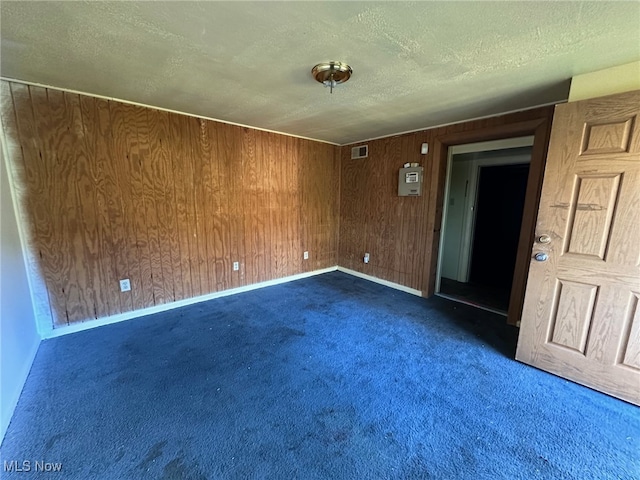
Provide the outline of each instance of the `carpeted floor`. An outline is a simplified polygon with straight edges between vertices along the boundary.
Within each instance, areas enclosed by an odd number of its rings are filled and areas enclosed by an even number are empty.
[[[62,472],[41,474],[41,478],[88,479],[260,479],[627,479],[640,477],[640,414],[636,407],[513,361],[517,331],[503,325],[504,318],[439,298],[422,299],[336,272],[46,341],[42,344],[2,448],[2,461],[62,462]],[[2,478],[35,478],[32,473],[3,473]]]

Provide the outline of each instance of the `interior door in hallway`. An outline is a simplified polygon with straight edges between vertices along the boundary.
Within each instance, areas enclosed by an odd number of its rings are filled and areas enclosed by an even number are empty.
[[[636,404],[640,402],[640,91],[561,105],[555,111],[527,285],[516,358],[523,362]]]

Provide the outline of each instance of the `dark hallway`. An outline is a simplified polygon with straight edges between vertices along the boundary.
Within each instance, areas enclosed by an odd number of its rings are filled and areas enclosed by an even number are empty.
[[[508,308],[521,224],[529,169],[529,164],[479,166],[478,187],[476,205],[476,215],[474,224],[469,281],[465,283],[445,278],[441,278],[440,293],[477,305],[505,312]]]

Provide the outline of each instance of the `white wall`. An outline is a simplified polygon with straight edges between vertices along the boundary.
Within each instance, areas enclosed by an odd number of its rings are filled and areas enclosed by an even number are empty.
[[[627,64],[576,76],[572,78],[568,102],[572,102],[609,95],[631,91],[640,89],[640,61]]]
[[[471,173],[472,161],[455,161],[455,156],[451,166],[451,172],[445,236],[445,243],[443,247],[441,274],[442,277],[459,281],[466,281],[466,279],[461,277],[459,272],[461,251],[463,247],[464,232],[467,197],[470,189],[469,181],[471,177]]]
[[[24,260],[5,162],[0,149],[0,168],[1,172],[0,195],[0,399],[0,443],[3,438],[9,423],[40,343],[40,338],[37,331]]]

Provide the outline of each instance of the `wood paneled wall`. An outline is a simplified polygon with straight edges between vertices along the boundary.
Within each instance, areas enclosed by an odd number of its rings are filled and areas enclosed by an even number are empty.
[[[56,90],[1,81],[2,119],[12,179],[25,229],[34,284],[42,286],[40,305],[46,305],[53,326],[98,318],[336,265],[339,216],[339,148],[331,145]],[[120,293],[119,279],[130,278],[132,291]],[[240,262],[240,271],[232,271],[233,261]],[[310,260],[303,260],[303,250],[309,250]]]
[[[341,189],[339,246],[338,265],[422,291],[426,297],[433,293],[439,241],[446,170],[446,148],[451,145],[533,134],[538,124],[550,124],[554,107],[545,107],[502,116],[473,121],[365,142],[341,147]],[[422,197],[397,197],[399,169],[407,162],[416,162],[424,167],[424,181]],[[350,160],[351,147],[365,144],[369,145],[369,157],[364,159]],[[548,139],[548,131],[544,130],[539,147],[542,162]],[[423,142],[429,143],[429,154],[420,155],[420,147]],[[363,258],[365,252],[370,252],[370,262],[364,265]]]
[[[338,265],[416,289],[423,283],[423,267],[427,250],[424,236],[427,226],[428,181],[430,172],[425,171],[426,190],[421,197],[397,197],[399,169],[407,162],[419,162],[422,166],[426,166],[420,152],[421,143],[430,141],[428,134],[421,133],[386,138],[368,142],[368,158],[351,160],[351,146],[341,147],[341,200],[340,245]],[[363,258],[365,252],[370,253],[370,262],[364,265]]]

